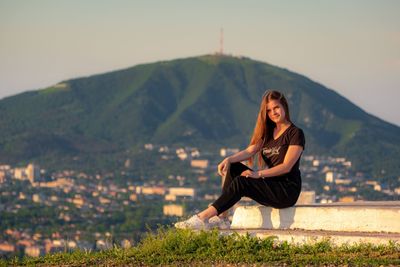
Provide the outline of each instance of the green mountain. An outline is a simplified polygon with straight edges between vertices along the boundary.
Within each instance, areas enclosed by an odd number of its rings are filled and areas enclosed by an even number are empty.
[[[98,157],[108,157],[111,161],[114,155],[129,150],[134,150],[145,143],[174,144],[183,144],[209,148],[219,146],[243,147],[248,144],[255,122],[262,94],[267,89],[278,89],[285,93],[290,104],[292,120],[306,133],[306,152],[348,157],[358,170],[393,176],[398,176],[400,169],[399,155],[400,151],[400,128],[367,113],[334,91],[303,76],[281,68],[247,58],[211,55],[139,65],[126,69],[88,77],[68,80],[45,89],[27,92],[0,100],[0,162],[14,164],[29,161],[39,161],[43,166],[56,162],[73,163],[74,158],[91,158],[94,165]]]

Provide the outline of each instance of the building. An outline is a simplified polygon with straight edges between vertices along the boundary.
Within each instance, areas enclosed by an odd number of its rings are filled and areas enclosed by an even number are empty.
[[[27,179],[33,184],[35,182],[37,182],[40,177],[40,170],[39,166],[35,165],[31,163],[27,166],[25,173],[26,172]]]
[[[176,149],[176,153],[179,159],[180,158],[182,160],[184,160],[188,158],[188,154],[186,152],[183,148],[178,148],[180,149]]]
[[[302,191],[296,203],[296,205],[299,204],[311,204],[315,203],[315,198],[316,196],[315,191]]]
[[[32,201],[36,203],[40,203],[41,201],[42,200],[40,195],[38,194],[33,194],[32,197]]]
[[[168,146],[162,146],[159,148],[159,152],[162,153],[168,153],[169,151],[169,150]]]
[[[374,190],[377,191],[381,191],[382,189],[380,184],[376,184],[375,186],[374,184]]]
[[[0,183],[4,183],[6,180],[6,175],[5,171],[0,171]]]
[[[128,249],[132,247],[132,245],[130,241],[126,239],[125,239],[121,241],[121,247],[125,249]]]
[[[168,205],[164,205],[163,208],[163,214],[167,216],[179,216],[179,217],[183,216],[184,212],[184,209],[182,205],[170,204]]]
[[[181,196],[185,196],[194,197],[195,195],[195,190],[194,188],[176,187],[172,187],[170,188],[169,189],[169,193],[170,195]]]
[[[339,197],[339,202],[353,202],[355,201],[355,197],[351,196],[345,196],[340,198]]]
[[[10,253],[15,251],[15,246],[9,243],[0,243],[0,254],[5,253]]]
[[[137,195],[135,194],[130,194],[129,197],[130,200],[133,201],[137,201]]]
[[[154,148],[154,145],[150,143],[146,144],[144,146],[146,150],[150,150],[151,152]]]
[[[170,194],[166,194],[165,196],[165,200],[168,201],[176,201],[176,195]]]
[[[344,185],[348,185],[352,182],[351,179],[336,179],[335,182],[335,184],[340,185],[338,184]]]
[[[11,166],[9,165],[0,165],[0,170],[6,171],[10,171],[11,170]]]
[[[32,245],[34,246],[29,246],[25,247],[25,254],[31,257],[37,257],[41,255],[42,253],[43,255],[44,250],[39,247],[40,246]]]
[[[112,201],[107,198],[103,197],[100,196],[98,200],[99,200],[100,203],[104,205],[105,204],[110,204],[111,202]]]
[[[73,197],[72,202],[76,207],[81,208],[84,204],[85,202],[81,195],[77,194],[76,194],[74,198]]]
[[[218,199],[219,195],[215,194],[205,194],[204,196],[204,200],[214,201],[214,200]]]
[[[191,165],[192,167],[205,169],[208,168],[209,164],[209,160],[201,160],[197,159],[199,160],[191,160]]]
[[[56,187],[65,188],[69,188],[69,189],[73,187],[74,183],[72,179],[64,178],[59,178],[53,181],[46,182],[42,182],[38,185],[41,187],[56,188]]]
[[[382,191],[382,188],[380,184],[379,183],[379,182],[373,180],[369,180],[364,183],[367,185],[372,186],[375,191]]]
[[[199,157],[200,157],[200,153],[198,149],[194,148],[190,153],[190,154],[192,158]]]
[[[152,195],[164,195],[166,191],[165,187],[155,186],[151,187],[137,186],[136,188],[136,192],[137,194]]]
[[[312,166],[317,167],[320,165],[320,161],[316,159],[312,161]]]
[[[337,173],[331,171],[327,171],[329,172],[326,172],[325,177],[325,181],[328,183],[333,183],[338,176]]]
[[[126,159],[124,165],[125,168],[127,168],[131,167],[131,160],[130,159]]]
[[[198,177],[198,182],[207,182],[208,178],[208,176],[205,176],[203,175]]]
[[[15,168],[14,171],[14,178],[20,180],[26,180],[27,178],[25,170],[25,168]]]
[[[220,156],[222,157],[226,157],[234,154],[240,151],[238,150],[240,149],[234,148],[236,149],[228,148],[224,148],[220,149]]]

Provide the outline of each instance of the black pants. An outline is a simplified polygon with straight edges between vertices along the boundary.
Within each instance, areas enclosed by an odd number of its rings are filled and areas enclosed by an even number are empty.
[[[301,189],[301,178],[292,178],[287,175],[254,179],[256,178],[248,178],[239,175],[244,171],[250,168],[239,162],[237,163],[232,163],[228,169],[223,186],[222,195],[212,204],[216,209],[219,215],[230,208],[244,196],[248,197],[263,205],[278,208],[284,208],[293,206],[296,202],[299,196]]]

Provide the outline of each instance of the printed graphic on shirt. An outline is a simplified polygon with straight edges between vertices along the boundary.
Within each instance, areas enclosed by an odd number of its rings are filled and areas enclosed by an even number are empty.
[[[267,147],[263,149],[263,154],[268,157],[270,157],[274,155],[279,155],[279,151],[281,147],[282,146],[274,146],[276,147],[268,148]]]

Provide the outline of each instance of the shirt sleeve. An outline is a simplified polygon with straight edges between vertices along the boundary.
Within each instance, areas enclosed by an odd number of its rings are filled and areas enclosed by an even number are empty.
[[[291,132],[290,134],[289,141],[289,145],[299,145],[303,147],[304,150],[305,146],[305,138],[304,134],[302,130],[298,128],[294,128]]]

